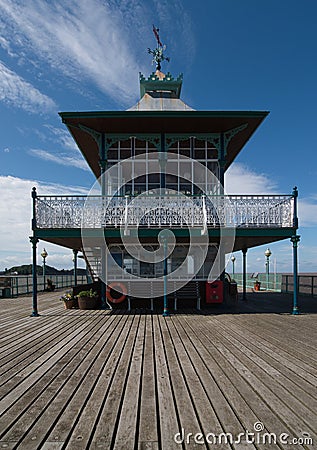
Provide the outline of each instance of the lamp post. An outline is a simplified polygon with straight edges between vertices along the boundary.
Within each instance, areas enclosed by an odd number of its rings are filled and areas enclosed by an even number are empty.
[[[233,254],[231,258],[232,264],[232,274],[234,277],[235,271],[235,261],[236,259],[234,255]]]
[[[266,262],[266,288],[268,291],[269,287],[269,259],[272,254],[272,253],[268,247],[266,251],[265,250]]]
[[[44,249],[46,248],[44,248],[41,254],[41,256],[43,259],[43,286],[44,284],[43,290],[45,290],[46,282],[45,270],[46,268],[46,259],[48,255],[47,251]]]

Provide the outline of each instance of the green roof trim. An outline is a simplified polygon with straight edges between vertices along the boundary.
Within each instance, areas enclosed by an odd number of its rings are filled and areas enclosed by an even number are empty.
[[[182,85],[183,78],[183,74],[180,74],[176,80],[168,71],[164,78],[160,79],[154,71],[147,79],[142,75],[144,74],[139,73],[140,85],[140,93],[141,99],[147,92],[160,91],[167,91],[175,93],[176,98],[180,98],[181,89]]]
[[[295,233],[296,229],[292,227],[286,227],[284,228],[238,228],[234,229],[230,228],[226,229],[212,228],[208,228],[208,235],[213,238],[222,236],[231,235],[235,232],[236,238],[241,237],[270,237],[289,238]],[[68,228],[70,229],[34,229],[34,236],[41,239],[48,238],[82,238],[82,229]],[[85,236],[94,237],[100,237],[104,233],[104,237],[115,238],[121,238],[121,231],[117,228],[97,228],[87,229],[84,231]],[[137,235],[141,238],[148,237],[157,237],[161,230],[158,228],[139,228],[137,234],[133,228],[132,233],[132,237]],[[190,234],[187,228],[176,228],[172,230],[176,237],[190,237]],[[201,236],[201,228],[191,230],[198,236]]]
[[[110,118],[153,117],[184,117],[201,118],[205,117],[214,118],[212,117],[221,118],[265,118],[270,113],[267,111],[208,111],[186,110],[187,111],[177,110],[170,111],[154,110],[145,111],[139,110],[141,111],[98,111],[76,112],[58,112],[63,121],[67,119],[72,119],[89,118],[87,119]]]

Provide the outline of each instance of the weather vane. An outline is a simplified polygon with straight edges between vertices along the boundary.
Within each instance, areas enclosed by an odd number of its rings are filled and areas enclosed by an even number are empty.
[[[157,28],[153,25],[153,32],[157,41],[157,47],[153,50],[152,51],[149,47],[148,49],[148,53],[153,55],[153,58],[152,62],[156,64],[156,68],[159,72],[161,69],[161,62],[165,60],[169,62],[170,58],[169,57],[165,57],[163,53],[166,48],[166,45],[163,45],[160,39],[159,34],[159,29]]]

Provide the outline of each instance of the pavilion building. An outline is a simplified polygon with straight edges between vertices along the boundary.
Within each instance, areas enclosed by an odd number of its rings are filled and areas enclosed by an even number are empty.
[[[246,257],[248,249],[288,238],[293,242],[295,276],[297,269],[297,189],[287,195],[243,195],[243,180],[240,195],[225,195],[224,174],[268,114],[262,111],[196,111],[181,101],[182,75],[175,79],[169,72],[165,74],[161,71],[162,52],[155,71],[147,78],[140,74],[140,99],[136,105],[124,111],[63,112],[60,115],[96,178],[94,189],[88,196],[41,196],[33,189],[33,218],[32,222],[33,264],[36,265],[36,247],[39,239],[74,250],[76,270],[77,254],[82,251],[93,282],[99,282],[102,301],[106,305],[106,297],[114,302],[127,298],[129,303],[135,299],[148,299],[152,308],[163,298],[166,310],[168,300],[173,299],[173,308],[193,297],[199,308],[202,302],[222,301],[224,290],[225,257],[233,252],[242,251],[244,277],[243,298],[246,294]],[[35,270],[34,277],[33,315],[37,315]],[[217,280],[217,295],[212,295],[206,286]]]

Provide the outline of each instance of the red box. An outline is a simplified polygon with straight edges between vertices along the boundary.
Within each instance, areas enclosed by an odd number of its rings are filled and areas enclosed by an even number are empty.
[[[223,303],[224,292],[223,291],[223,281],[217,280],[218,281],[210,282],[206,282],[206,303],[209,304],[218,303]]]

